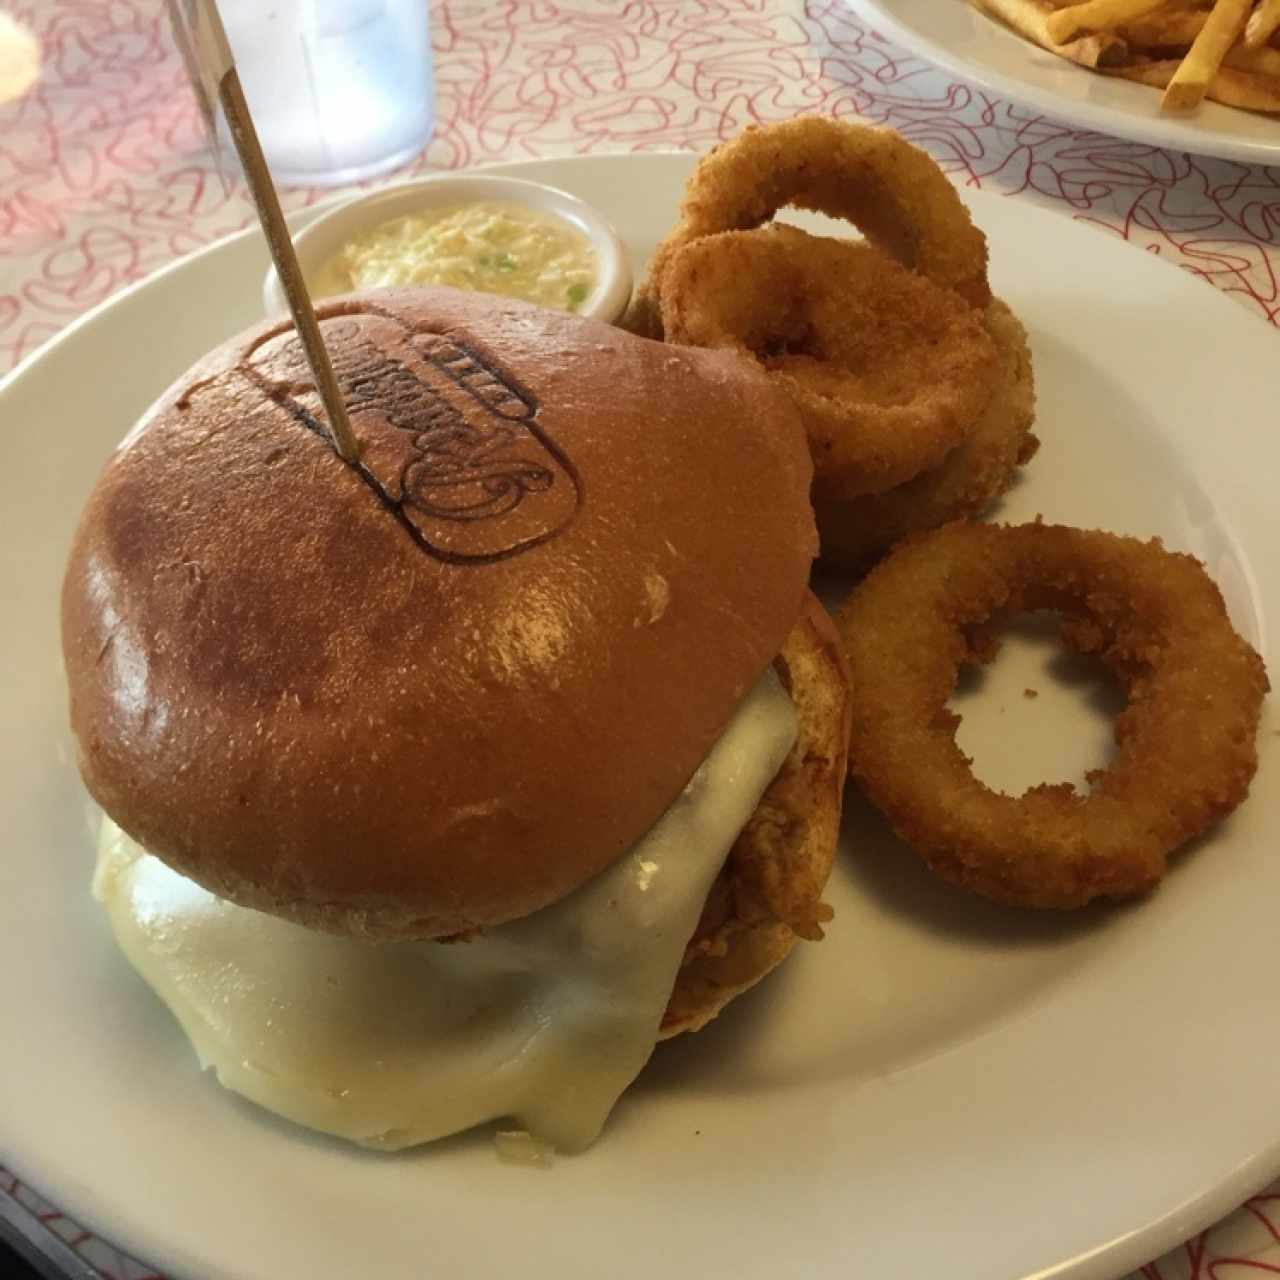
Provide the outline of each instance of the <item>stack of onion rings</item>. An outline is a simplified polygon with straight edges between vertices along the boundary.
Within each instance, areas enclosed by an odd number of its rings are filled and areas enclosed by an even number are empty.
[[[1119,898],[1146,891],[1162,878],[1169,853],[1230,812],[1245,796],[1257,766],[1256,731],[1268,681],[1259,655],[1234,631],[1219,592],[1198,561],[1160,546],[1101,532],[1038,524],[1009,527],[957,523],[904,541],[868,575],[837,615],[855,692],[850,771],[902,838],[942,877],[1001,903],[1067,909],[1100,897]],[[1065,785],[1041,785],[1016,798],[993,791],[977,780],[953,736],[959,719],[946,708],[962,664],[991,657],[991,648],[975,644],[970,630],[1003,613],[1049,608],[1064,615],[1063,639],[1077,649],[1097,654],[1119,678],[1129,698],[1115,725],[1116,752],[1109,766],[1093,774],[1087,795]]]
[[[659,247],[627,321],[629,328],[674,342],[734,349],[763,365],[796,402],[809,435],[815,470],[814,498],[824,561],[861,569],[901,536],[981,511],[1010,484],[1015,471],[1034,454],[1034,388],[1026,334],[1005,305],[992,299],[987,278],[987,247],[958,194],[931,158],[888,129],[815,117],[750,128],[700,161],[687,182],[678,224]],[[766,222],[788,204],[846,219],[864,233],[867,242],[831,239]]]

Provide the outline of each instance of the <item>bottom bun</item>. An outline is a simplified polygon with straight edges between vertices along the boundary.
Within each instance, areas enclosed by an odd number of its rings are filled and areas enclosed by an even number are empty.
[[[809,594],[803,614],[791,632],[775,664],[797,711],[798,732],[795,744],[733,848],[708,897],[700,922],[689,944],[660,1029],[659,1039],[702,1028],[738,995],[758,982],[787,956],[798,939],[821,940],[822,926],[833,913],[820,899],[834,862],[840,823],[851,713],[847,674],[834,627],[818,600]]]

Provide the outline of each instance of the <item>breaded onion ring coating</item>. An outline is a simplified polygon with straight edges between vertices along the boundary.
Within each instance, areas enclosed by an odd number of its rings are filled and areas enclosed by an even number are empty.
[[[820,940],[832,913],[821,897],[834,863],[842,809],[851,700],[839,638],[831,619],[812,594],[774,665],[797,708],[798,739],[732,849],[710,893],[694,936],[690,940],[661,1026],[660,1039],[699,1028],[715,1017],[732,998],[756,983],[785,958],[799,939]]]
[[[1002,903],[1041,908],[1077,908],[1098,897],[1121,898],[1150,889],[1165,874],[1167,855],[1239,805],[1257,768],[1256,732],[1267,681],[1261,658],[1233,629],[1217,587],[1194,558],[1127,537],[1050,525],[995,526],[958,523],[906,540],[867,576],[836,617],[851,670],[854,709],[850,772],[904,840],[943,878]],[[1115,725],[1116,750],[1110,765],[1092,774],[1086,795],[1067,784],[1034,786],[1019,798],[999,793],[977,780],[954,738],[959,718],[947,709],[960,666],[992,654],[971,636],[994,616],[1043,608],[1064,614],[1063,637],[1073,648],[1097,654],[1118,677],[1129,698]]]
[[[1035,391],[1031,357],[1025,329],[1004,302],[994,298],[986,310],[985,324],[1001,356],[1002,371],[997,391],[968,436],[940,465],[889,491],[846,500],[816,500],[815,515],[821,539],[821,557],[824,563],[861,570],[907,535],[932,529],[956,519],[979,514],[1008,488],[1019,466],[1031,460],[1040,444],[1031,429],[1035,416]]]
[[[781,123],[751,127],[702,158],[687,182],[677,227],[659,247],[638,293],[628,327],[659,337],[658,302],[663,272],[675,250],[701,236],[758,227],[787,205],[818,212],[853,223],[874,245],[942,287],[956,290],[973,306],[984,307],[990,299],[986,241],[955,189],[931,158],[891,129],[815,116],[802,116]]]
[[[674,254],[662,279],[661,302],[664,331],[668,342],[734,349],[760,363],[796,404],[807,432],[815,470],[814,495],[847,498],[891,489],[939,463],[967,437],[994,394],[1001,371],[999,353],[983,322],[983,313],[867,244],[814,236],[789,226],[707,235]]]

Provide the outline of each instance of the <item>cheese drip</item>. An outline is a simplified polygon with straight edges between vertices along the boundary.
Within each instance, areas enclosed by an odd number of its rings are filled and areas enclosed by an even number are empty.
[[[795,709],[771,670],[753,688],[681,796],[638,844],[600,875],[556,905],[465,942],[364,943],[326,935],[219,899],[167,867],[105,818],[94,885],[124,955],[178,1018],[205,1069],[212,1069],[222,1085],[297,1123],[374,1148],[402,1149],[505,1116],[561,1150],[580,1150],[596,1139],[614,1103],[648,1060],[684,952],[710,887],[736,838],[796,739]]]

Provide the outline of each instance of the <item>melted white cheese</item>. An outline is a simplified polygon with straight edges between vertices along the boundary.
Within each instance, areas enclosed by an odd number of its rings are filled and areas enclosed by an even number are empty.
[[[368,944],[328,936],[218,899],[148,854],[109,820],[104,820],[94,887],[126,957],[173,1011],[206,1067],[226,1086],[289,1120],[372,1147],[396,1149],[428,1141],[504,1116],[563,1150],[579,1150],[594,1140],[619,1096],[647,1061],[686,945],[716,873],[796,737],[794,708],[771,670],[755,686],[680,798],[636,846],[603,873],[560,903],[468,942]]]

